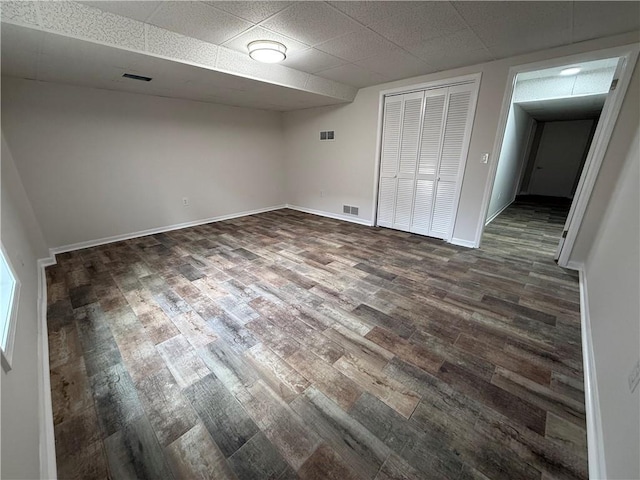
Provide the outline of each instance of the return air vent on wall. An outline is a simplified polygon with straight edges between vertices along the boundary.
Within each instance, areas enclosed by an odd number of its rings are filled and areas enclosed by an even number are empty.
[[[351,215],[359,216],[359,207],[344,205],[343,206],[343,213]]]
[[[125,74],[121,75],[125,78],[126,78],[143,81],[148,82],[152,80],[152,78],[150,77],[142,76],[134,74],[125,73]]]
[[[321,131],[320,134],[320,139],[321,141],[328,140],[334,140],[335,138],[335,132],[333,131]]]

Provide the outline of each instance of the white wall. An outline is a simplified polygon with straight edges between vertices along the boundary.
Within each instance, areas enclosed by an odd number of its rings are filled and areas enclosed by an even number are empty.
[[[578,263],[584,262],[586,258],[598,229],[603,221],[606,207],[612,194],[615,190],[615,185],[625,161],[628,152],[635,139],[634,135],[640,122],[640,77],[640,68],[636,65],[619,115],[608,147],[606,152],[581,225],[571,255],[571,260]]]
[[[533,118],[518,105],[512,104],[510,110],[506,126],[505,135],[494,182],[490,203],[486,219],[491,219],[514,201],[523,167],[526,161],[525,156],[530,133],[532,133]]]
[[[596,40],[491,62],[365,88],[359,91],[353,103],[342,106],[318,108],[284,113],[285,157],[289,203],[340,215],[342,204],[360,205],[361,219],[371,220],[373,213],[374,183],[376,158],[377,124],[380,91],[405,86],[479,72],[482,76],[475,119],[453,238],[474,243],[480,224],[484,223],[481,210],[483,197],[491,165],[481,163],[482,153],[492,151],[509,70],[511,66],[637,42],[638,33]],[[324,129],[336,130],[336,141],[319,143],[318,132]]]
[[[607,474],[606,479],[625,479],[640,478],[640,462],[637,455],[640,450],[640,387],[632,394],[628,387],[627,378],[632,368],[640,357],[640,304],[638,300],[640,289],[640,129],[636,128],[635,137],[625,158],[625,166],[615,187],[613,196],[606,210],[605,218],[598,231],[584,266],[588,298],[588,308],[595,361],[598,393],[600,403]]]
[[[49,247],[56,247],[203,219],[280,205],[286,202],[283,185],[282,123],[280,113],[197,102],[9,78],[2,78],[2,125],[5,136],[17,160],[17,167]],[[189,197],[190,207],[182,207],[182,197]]]
[[[39,432],[38,413],[40,409],[39,400],[38,359],[38,327],[37,308],[38,288],[37,259],[49,256],[45,244],[5,139],[2,134],[1,155],[1,239],[21,284],[12,366],[9,372],[2,371],[0,378],[1,392],[1,478],[35,478],[40,477],[39,452]]]
[[[588,119],[586,120],[560,121],[545,122],[534,163],[530,181],[527,189],[529,194],[534,195],[561,197],[571,198],[573,188],[588,147],[594,120]]]

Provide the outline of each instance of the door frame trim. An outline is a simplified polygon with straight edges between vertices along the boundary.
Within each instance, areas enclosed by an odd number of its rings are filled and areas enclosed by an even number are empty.
[[[515,87],[516,74],[561,66],[566,64],[583,62],[615,57],[625,58],[625,62],[619,77],[617,88],[606,100],[601,118],[579,181],[578,192],[572,205],[573,212],[568,226],[565,226],[567,233],[563,247],[558,260],[560,266],[568,268],[570,256],[604,157],[617,119],[634,70],[640,49],[640,44],[635,43],[626,45],[549,59],[510,67],[496,135],[494,142],[492,160],[481,206],[481,213],[476,230],[475,248],[480,246],[485,227],[485,223],[505,134],[507,119]]]
[[[405,94],[425,90],[454,86],[463,84],[474,83],[476,87],[472,93],[473,107],[471,111],[472,117],[475,122],[475,116],[477,107],[480,84],[482,76],[482,72],[455,77],[447,78],[385,90],[379,91],[378,113],[376,147],[376,152],[374,170],[373,198],[372,205],[373,205],[371,226],[378,226],[378,209],[379,187],[383,132],[384,108],[385,97]],[[455,223],[461,190],[461,181],[458,190],[458,197],[455,206],[455,212],[453,225],[455,228]],[[468,144],[462,165],[461,172],[464,172],[468,154]],[[447,240],[451,243],[453,232]],[[473,132],[471,130],[470,137]]]

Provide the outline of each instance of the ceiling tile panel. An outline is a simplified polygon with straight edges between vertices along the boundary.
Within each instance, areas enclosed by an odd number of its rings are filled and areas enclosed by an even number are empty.
[[[415,4],[409,1],[336,1],[334,2],[329,2],[330,4],[364,25],[369,25],[380,22],[392,16],[406,12],[414,8]]]
[[[555,9],[543,9],[538,13],[527,16],[515,17],[508,20],[497,18],[490,22],[472,26],[473,30],[488,49],[497,59],[532,51],[540,50],[570,43],[572,26],[571,7],[559,2]],[[541,25],[545,26],[541,30]]]
[[[361,27],[358,23],[323,2],[300,2],[294,4],[263,23],[262,26],[312,46],[338,36],[344,35]]]
[[[408,78],[433,72],[436,69],[419,59],[399,49],[396,51],[381,55],[377,55],[355,63],[356,65],[384,76],[391,80]]]
[[[499,20],[503,21],[520,18],[537,18],[549,14],[562,14],[571,10],[573,2],[567,1],[456,1],[452,3],[454,7],[464,19],[468,25],[472,26],[489,23]]]
[[[483,49],[483,44],[477,35],[472,30],[462,30],[452,34],[431,39],[424,42],[411,48],[410,52],[419,57],[428,63],[443,63],[443,60],[452,55],[459,55],[461,52],[474,51]]]
[[[251,42],[257,40],[271,40],[279,42],[283,44],[287,47],[287,56],[289,56],[295,52],[309,48],[309,46],[285,36],[260,27],[255,27],[244,32],[238,36],[224,43],[225,47],[229,48],[248,55],[247,45]]]
[[[388,78],[382,75],[375,73],[353,64],[345,64],[347,65],[340,66],[317,73],[320,76],[332,80],[350,85],[359,88],[382,83],[388,81]]]
[[[288,67],[303,71],[310,73],[314,73],[341,65],[348,62],[313,48],[309,48],[309,49],[292,52],[291,54],[287,53],[287,58],[282,64]]]
[[[377,34],[366,28],[363,27],[355,31],[342,36],[317,45],[315,48],[319,50],[339,58],[352,62],[376,55],[383,55],[397,50],[397,47]]]
[[[251,27],[252,24],[225,12],[200,2],[182,1],[169,1],[162,4],[148,20],[148,22],[159,27],[167,29],[180,34],[216,44],[221,44]]]
[[[401,47],[409,50],[423,44],[427,40],[456,32],[468,28],[458,13],[449,2],[414,2],[414,8],[408,11],[388,18],[371,26],[372,29]]]
[[[80,1],[80,3],[97,8],[103,11],[109,12],[126,17],[140,21],[146,21],[149,16],[155,11],[162,2],[160,1]]]
[[[181,59],[215,68],[216,63],[218,46],[210,43],[155,27],[149,25],[147,33],[147,43],[149,52],[171,58]]]
[[[207,1],[206,3],[210,5],[223,10],[253,23],[259,23],[284,9],[292,3],[288,1]]]
[[[614,2],[608,1],[604,2],[598,1],[592,2],[575,2],[574,16],[573,41],[576,42],[604,36],[608,36],[635,30],[640,30],[640,2],[636,1]]]

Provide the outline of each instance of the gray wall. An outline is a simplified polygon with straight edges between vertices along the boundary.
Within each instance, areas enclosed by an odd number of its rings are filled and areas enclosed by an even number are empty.
[[[34,479],[40,477],[39,450],[39,412],[40,384],[38,374],[39,359],[37,306],[38,288],[37,259],[48,255],[45,244],[3,134],[1,149],[1,240],[21,284],[12,365],[10,372],[1,372],[1,434],[2,438],[1,461],[1,477]]]
[[[576,183],[576,178],[580,172],[590,142],[594,119],[580,120],[548,121],[539,127],[543,128],[535,158],[530,159],[532,168],[531,176],[526,189],[528,194],[537,195],[569,198],[573,196],[573,190]]]
[[[530,115],[517,105],[512,103],[508,118],[501,152],[495,178],[489,207],[486,219],[491,219],[499,212],[512,203],[515,198],[517,191],[522,169],[526,161],[525,157],[529,136],[532,131],[533,120]]]
[[[615,185],[613,196],[606,209],[604,219],[598,230],[584,266],[588,296],[588,312],[590,320],[597,379],[597,388],[600,402],[607,473],[606,479],[625,479],[640,478],[640,461],[638,457],[640,450],[640,387],[632,394],[628,387],[627,378],[640,356],[640,304],[638,300],[640,289],[640,130],[636,124],[636,133],[623,160],[624,166]]]
[[[2,126],[6,139],[18,161],[17,166],[49,247],[56,247],[225,215],[282,205],[285,201],[284,188],[281,115],[277,112],[224,106],[199,102],[8,78],[2,78]],[[182,197],[189,197],[190,207],[182,206]]]

